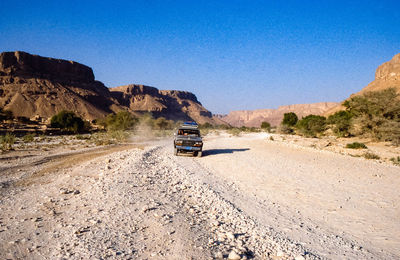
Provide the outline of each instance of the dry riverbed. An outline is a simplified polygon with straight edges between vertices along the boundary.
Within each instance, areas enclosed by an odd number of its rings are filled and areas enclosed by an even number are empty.
[[[145,143],[98,147],[72,143],[56,148],[9,152],[0,156],[0,259],[212,259],[217,258],[246,259],[396,259],[400,257],[400,237],[399,208],[400,168],[383,159],[379,161],[345,155],[346,149],[335,141],[298,138],[260,133],[235,137],[222,133],[205,137],[204,157],[173,156],[172,140],[158,140]],[[388,158],[400,155],[396,148],[371,145],[370,150]]]

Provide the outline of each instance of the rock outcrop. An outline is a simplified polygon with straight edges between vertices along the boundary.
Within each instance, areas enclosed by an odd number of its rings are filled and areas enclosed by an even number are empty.
[[[110,113],[123,109],[111,96],[107,87],[102,83],[95,80],[92,69],[84,65],[75,62],[32,55],[24,52],[6,52],[0,54],[0,106],[4,109],[11,110],[15,116],[22,116],[30,118],[37,115],[44,118],[50,117],[62,110],[68,110],[73,111],[82,117],[89,120],[102,117]]]
[[[265,121],[270,123],[272,126],[276,126],[280,124],[283,118],[284,113],[293,112],[300,118],[309,114],[320,115],[333,107],[337,107],[338,103],[330,102],[321,102],[323,103],[305,104],[298,104],[285,106],[281,106],[277,109],[264,109],[245,111],[231,111],[228,115],[219,117],[224,121],[233,126],[240,127],[240,126],[255,127],[260,127],[261,123]]]
[[[364,88],[360,91],[350,96],[351,97],[364,94],[366,92],[375,91],[379,91],[390,88],[395,88],[400,94],[400,53],[393,57],[390,61],[384,63],[377,68],[375,75],[375,79]],[[329,115],[344,109],[344,108],[341,104],[327,111],[324,115]]]
[[[110,113],[125,110],[138,114],[144,112],[151,112],[156,117],[163,116],[169,119],[178,120],[194,120],[200,123],[208,122],[213,124],[223,122],[213,118],[211,113],[201,105],[194,94],[185,91],[163,90],[140,85],[131,85],[113,88],[111,90],[95,79],[92,69],[87,66],[71,61],[49,58],[18,51],[16,52],[5,52],[0,54],[0,108],[12,111],[15,116],[48,118],[62,110],[68,110],[73,111],[83,118],[89,120],[103,117]]]
[[[177,120],[194,120],[200,123],[216,123],[216,119],[212,118],[212,113],[203,107],[194,94],[186,91],[168,90],[159,90],[153,87],[141,85],[127,85],[125,86],[116,87],[110,89],[112,96],[119,101],[120,104],[132,111],[139,112],[151,112],[154,116],[158,117],[162,116],[168,119]]]

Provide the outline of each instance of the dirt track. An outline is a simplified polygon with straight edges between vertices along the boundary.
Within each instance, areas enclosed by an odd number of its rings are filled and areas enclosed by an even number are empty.
[[[75,165],[70,157],[68,162],[30,159],[25,166],[17,167],[14,173],[7,167],[7,177],[2,176],[3,183],[12,183],[1,188],[0,211],[0,258],[55,259],[59,258],[86,259],[90,258],[145,259],[211,259],[219,256],[264,259],[322,258],[335,259],[397,259],[400,255],[399,191],[400,186],[399,167],[269,140],[265,134],[255,134],[242,137],[216,136],[207,138],[203,158],[173,157],[171,140],[154,142],[141,149],[117,150],[97,156],[86,155],[87,160],[77,160]],[[36,176],[34,182],[24,180]]]

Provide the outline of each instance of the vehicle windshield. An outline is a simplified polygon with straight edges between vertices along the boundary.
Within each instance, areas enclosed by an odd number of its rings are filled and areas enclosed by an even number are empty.
[[[199,130],[191,129],[179,129],[178,131],[178,135],[190,136],[194,136],[199,137],[200,135],[200,134]]]

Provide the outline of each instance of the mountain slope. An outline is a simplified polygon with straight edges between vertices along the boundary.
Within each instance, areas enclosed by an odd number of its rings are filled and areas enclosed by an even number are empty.
[[[101,82],[95,80],[92,69],[84,65],[71,61],[42,57],[37,55],[33,55],[23,52],[6,52],[0,54],[0,107],[12,111],[15,116],[31,117],[37,115],[44,118],[50,117],[62,110],[69,110],[73,111],[84,118],[90,120],[102,117],[110,113],[123,109],[110,95],[108,88],[104,86]]]
[[[396,89],[399,94],[400,92],[400,53],[393,57],[390,61],[384,63],[377,68],[375,74],[375,80],[370,83],[364,88],[360,91],[350,96],[351,97],[364,94],[365,92],[386,90],[384,89],[392,88]],[[329,115],[344,109],[343,105],[339,105],[331,109],[326,112],[325,115]]]
[[[298,104],[285,106],[281,106],[277,109],[264,109],[245,111],[231,111],[228,115],[221,117],[222,120],[230,124],[230,125],[240,127],[240,126],[255,127],[260,127],[261,123],[265,121],[270,123],[272,126],[276,126],[280,124],[283,118],[284,113],[292,112],[296,113],[299,118],[310,114],[321,115],[326,111],[338,105],[338,103],[330,102],[320,102],[322,103],[306,104]]]

